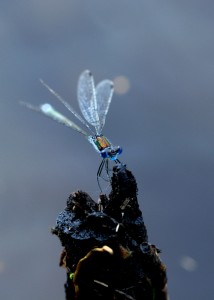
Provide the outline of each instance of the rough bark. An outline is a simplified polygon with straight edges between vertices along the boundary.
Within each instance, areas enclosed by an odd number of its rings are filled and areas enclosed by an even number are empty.
[[[66,300],[104,299],[109,300],[136,300],[140,299],[149,300],[167,300],[167,287],[166,268],[160,259],[159,250],[156,246],[149,243],[146,228],[137,198],[137,186],[136,181],[132,173],[123,165],[118,165],[114,167],[111,179],[111,185],[112,189],[108,197],[102,193],[97,203],[86,193],[82,191],[77,191],[69,196],[65,210],[59,214],[56,222],[56,226],[52,229],[52,233],[58,236],[63,247],[60,262],[60,266],[66,267],[67,279],[65,286]]]

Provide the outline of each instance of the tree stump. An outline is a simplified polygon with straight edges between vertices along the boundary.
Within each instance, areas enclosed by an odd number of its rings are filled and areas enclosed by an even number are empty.
[[[148,242],[147,232],[139,206],[137,198],[137,183],[132,173],[123,164],[114,166],[111,181],[111,185],[112,189],[108,197],[102,193],[97,203],[86,193],[82,191],[78,191],[70,195],[67,201],[67,205],[64,211],[60,213],[56,221],[56,226],[52,229],[52,233],[58,236],[63,247],[59,266],[66,267],[67,279],[65,285],[65,290],[66,300],[72,300],[76,299],[81,300],[91,299],[116,300],[164,300],[168,299],[167,290],[167,286],[166,267],[161,261],[159,256],[160,250],[154,245]]]

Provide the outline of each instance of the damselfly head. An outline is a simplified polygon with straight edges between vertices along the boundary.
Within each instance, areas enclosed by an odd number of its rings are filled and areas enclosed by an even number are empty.
[[[118,156],[122,153],[122,148],[119,146],[112,146],[108,147],[104,149],[100,152],[101,156],[101,157],[106,158],[108,158],[112,160],[117,160]]]

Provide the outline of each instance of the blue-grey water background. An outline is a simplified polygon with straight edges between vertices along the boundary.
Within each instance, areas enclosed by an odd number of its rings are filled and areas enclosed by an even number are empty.
[[[115,144],[121,145],[124,149],[121,159],[134,174],[138,183],[140,204],[148,231],[150,242],[156,244],[162,251],[161,257],[167,266],[170,300],[211,299],[214,293],[213,276],[214,263],[213,259],[214,243],[213,215],[214,169],[214,34],[213,1],[174,0],[100,1],[47,0],[13,1],[1,0],[0,5],[0,218],[0,299],[45,300],[64,299],[65,270],[58,266],[61,247],[58,239],[49,232],[59,212],[64,209],[68,195],[79,189],[86,191],[96,200],[99,193],[96,178],[100,157],[81,135],[19,105],[20,99],[36,105],[49,101],[66,115],[73,118],[48,92],[39,82],[40,77],[47,82],[78,110],[76,91],[78,76],[86,68],[93,72],[96,82],[106,78],[113,79],[123,75],[128,80],[129,88],[127,92],[114,94],[103,132]]]

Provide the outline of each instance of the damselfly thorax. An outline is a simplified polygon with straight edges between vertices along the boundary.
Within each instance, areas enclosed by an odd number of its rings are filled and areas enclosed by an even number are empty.
[[[100,152],[101,157],[105,159],[105,158],[116,161],[118,156],[120,153],[121,155],[122,149],[120,146],[112,146],[110,142],[108,140],[104,135],[96,135],[94,136],[89,136],[88,139],[89,141],[94,147],[98,152]]]

